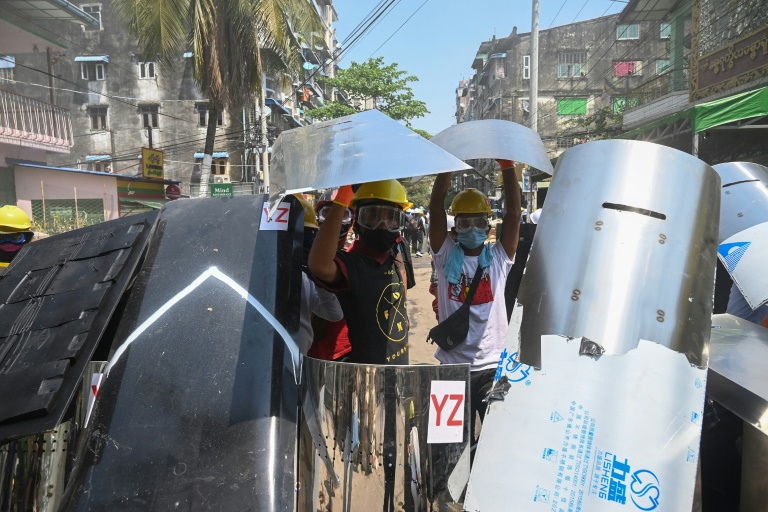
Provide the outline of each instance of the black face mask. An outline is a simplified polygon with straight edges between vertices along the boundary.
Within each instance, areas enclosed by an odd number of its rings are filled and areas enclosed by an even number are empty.
[[[382,229],[364,229],[359,230],[361,240],[372,249],[383,253],[393,249],[395,245],[400,239],[400,233],[398,232],[393,233]]]

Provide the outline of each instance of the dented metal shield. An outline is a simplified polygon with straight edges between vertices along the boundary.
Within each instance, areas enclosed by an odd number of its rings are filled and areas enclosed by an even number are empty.
[[[461,160],[482,159],[506,159],[527,164],[548,174],[553,174],[553,168],[541,139],[537,133],[529,128],[510,121],[500,120],[478,120],[458,124],[450,127],[436,134],[430,141],[449,152]]]
[[[469,405],[466,401],[469,378],[469,365],[374,366],[331,362],[304,358],[301,403],[304,416],[301,424],[298,463],[298,510],[410,510],[423,511],[440,509],[459,500],[469,475]],[[455,442],[433,443],[431,428],[454,424],[458,436]],[[446,381],[456,385],[461,391],[449,398],[436,391]],[[442,416],[431,422],[430,405],[440,404]]]
[[[705,348],[709,335],[719,216],[720,181],[713,169],[697,158],[670,148],[646,142],[609,140],[589,143],[572,148],[560,156],[547,199],[547,207],[538,224],[537,234],[517,300],[526,308],[521,328],[520,362],[541,368],[541,336],[560,335],[582,339],[581,353],[621,355],[637,347],[640,339],[650,340],[686,355],[690,363],[700,367],[706,365]]]
[[[768,168],[759,164],[747,162],[730,162],[717,165],[713,167],[721,179],[721,208],[719,238],[721,243],[732,236],[746,229],[761,223],[768,222]]]
[[[467,169],[469,166],[393,119],[375,109],[283,132],[273,146],[270,179],[270,200],[274,200],[283,193],[322,189],[357,183],[389,179],[413,177]]]

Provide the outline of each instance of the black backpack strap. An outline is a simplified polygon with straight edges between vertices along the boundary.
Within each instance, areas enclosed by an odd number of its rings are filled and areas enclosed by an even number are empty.
[[[465,304],[471,304],[471,302],[479,285],[483,271],[483,269],[480,264],[479,259],[476,271],[471,284],[470,289],[468,293],[465,298]]]

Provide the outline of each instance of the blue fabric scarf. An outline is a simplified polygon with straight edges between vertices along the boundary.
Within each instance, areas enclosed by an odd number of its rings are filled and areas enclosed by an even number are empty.
[[[446,277],[451,284],[458,284],[459,282],[463,265],[465,254],[459,243],[455,243],[446,261],[444,272]],[[490,245],[486,243],[479,257],[478,262],[481,268],[486,268],[491,265],[493,257],[490,249]]]

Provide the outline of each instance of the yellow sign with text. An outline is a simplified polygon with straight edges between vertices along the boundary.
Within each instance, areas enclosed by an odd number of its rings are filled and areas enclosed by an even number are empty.
[[[163,164],[163,151],[147,148],[142,148],[142,172],[144,177],[151,178],[156,178],[163,179],[164,177]]]

